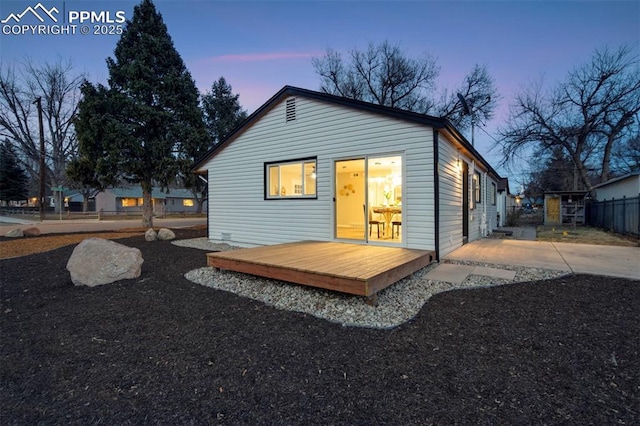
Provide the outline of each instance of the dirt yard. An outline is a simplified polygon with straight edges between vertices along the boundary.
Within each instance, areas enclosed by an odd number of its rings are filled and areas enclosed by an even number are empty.
[[[32,254],[41,253],[69,245],[76,244],[87,238],[94,237],[113,240],[135,236],[143,235],[144,231],[137,230],[135,231],[111,232],[85,233],[63,234],[51,234],[34,237],[12,238],[3,237],[0,241],[0,259],[4,259]]]
[[[590,227],[579,226],[575,227],[569,226],[545,226],[541,225],[536,227],[538,241],[562,242],[588,244],[622,246],[640,246],[640,239],[629,236],[623,236],[618,234],[607,232],[601,229]]]

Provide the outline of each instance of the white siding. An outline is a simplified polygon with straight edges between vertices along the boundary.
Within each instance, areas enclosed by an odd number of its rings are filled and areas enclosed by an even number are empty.
[[[296,121],[285,122],[285,99],[277,104],[207,163],[209,187],[209,239],[220,240],[223,233],[230,234],[231,242],[250,245],[274,244],[309,239],[324,241],[332,240],[334,233],[334,183],[333,166],[334,160],[360,156],[395,153],[404,154],[403,219],[403,232],[406,236],[406,247],[413,248],[434,249],[433,166],[433,130],[428,127],[298,96],[296,100]],[[317,156],[317,199],[298,199],[264,200],[264,163],[296,159]]]
[[[440,257],[444,256],[449,253],[462,246],[463,242],[462,227],[462,168],[458,161],[465,161],[464,157],[460,156],[457,149],[450,144],[441,134],[439,137],[439,221]]]
[[[623,197],[630,198],[638,197],[640,194],[640,175],[633,175],[610,184],[606,184],[601,187],[596,188],[596,192],[597,200],[599,201],[615,199],[622,199]]]
[[[497,187],[497,181],[493,180],[487,173],[486,176],[485,196],[486,208],[486,217],[487,221],[486,226],[486,235],[490,235],[497,227],[498,198]]]

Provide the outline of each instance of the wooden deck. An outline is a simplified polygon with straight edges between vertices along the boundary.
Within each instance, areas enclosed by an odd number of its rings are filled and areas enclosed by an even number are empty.
[[[300,242],[221,252],[207,253],[208,266],[250,274],[372,298],[381,290],[431,263],[435,257],[435,252],[421,250],[331,242],[304,241]]]

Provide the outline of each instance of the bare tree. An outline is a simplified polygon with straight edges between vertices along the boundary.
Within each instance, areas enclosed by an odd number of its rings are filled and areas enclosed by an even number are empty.
[[[640,126],[636,126],[634,134],[632,134],[615,146],[612,155],[612,162],[615,166],[615,171],[617,175],[622,175],[636,170],[640,170]]]
[[[341,54],[332,49],[327,49],[323,57],[313,59],[312,63],[321,80],[320,91],[349,98],[425,114],[432,114],[448,119],[461,130],[469,127],[471,117],[465,114],[457,93],[462,94],[471,107],[474,119],[481,122],[491,119],[499,97],[492,79],[485,66],[475,65],[456,91],[444,91],[436,97],[436,82],[440,69],[435,58],[429,55],[416,58],[411,58],[396,45],[392,45],[387,40],[379,45],[369,44],[365,51],[354,49],[349,51],[347,59],[343,59]]]
[[[54,186],[66,183],[65,168],[67,161],[76,151],[77,145],[72,119],[76,113],[80,94],[79,89],[84,78],[84,74],[74,74],[72,62],[60,60],[52,64],[48,63],[38,65],[26,59],[19,68],[5,63],[0,64],[0,136],[8,138],[17,149],[27,171],[33,179],[37,179],[39,171],[39,131],[36,107],[32,104],[36,98],[41,97],[43,107],[47,176],[49,185]]]
[[[545,91],[541,82],[532,85],[518,94],[505,127],[499,130],[503,140],[499,143],[505,162],[519,161],[528,150],[539,148],[548,151],[560,145],[574,163],[577,178],[590,190],[595,183],[589,174],[589,168],[597,168],[599,182],[608,179],[610,174],[611,154],[616,146],[637,124],[633,118],[640,110],[640,74],[638,58],[631,48],[623,46],[615,50],[605,48],[596,51],[590,61],[574,69],[565,80],[549,91]]]
[[[440,101],[435,110],[438,116],[446,118],[460,129],[465,129],[469,127],[472,118],[476,123],[482,124],[493,118],[493,113],[500,98],[493,79],[490,75],[486,67],[476,64],[469,74],[466,75],[462,83],[455,91],[443,90],[440,97]],[[466,113],[459,96],[460,94],[467,103],[470,109],[469,113]]]
[[[323,57],[313,59],[312,63],[321,80],[321,88],[323,92],[391,107],[425,113],[434,107],[431,93],[435,86],[435,80],[439,73],[439,68],[434,58],[428,55],[417,59],[410,58],[397,46],[386,41],[379,45],[369,44],[365,51],[354,49],[350,51],[348,60],[344,61],[340,53],[328,48]]]

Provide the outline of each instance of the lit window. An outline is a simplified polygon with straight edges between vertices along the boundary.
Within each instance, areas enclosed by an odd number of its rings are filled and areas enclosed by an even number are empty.
[[[193,207],[194,205],[194,201],[191,199],[183,199],[182,203],[184,207]]]
[[[122,201],[122,206],[125,207],[133,207],[137,206],[136,201],[138,201],[134,198],[123,198]]]
[[[316,159],[307,159],[295,161],[274,163],[266,164],[266,184],[265,193],[267,199],[296,198],[315,198],[316,194]]]

